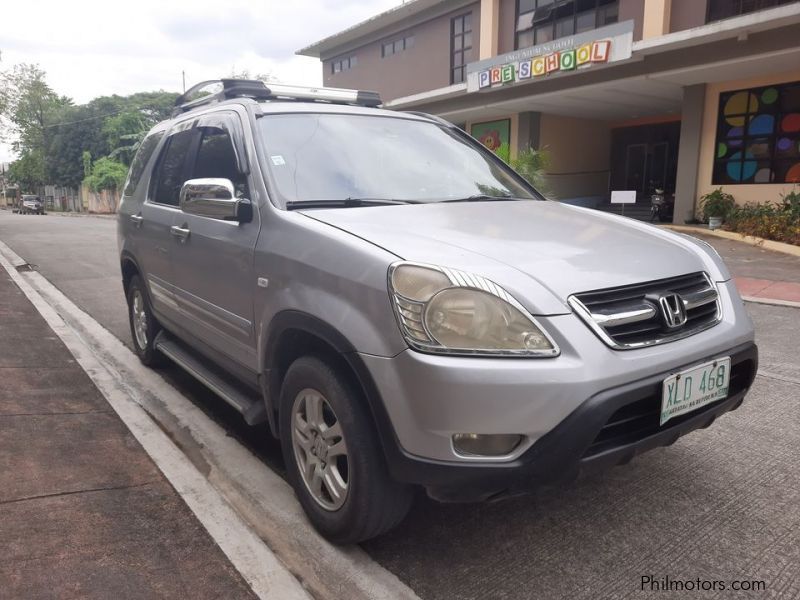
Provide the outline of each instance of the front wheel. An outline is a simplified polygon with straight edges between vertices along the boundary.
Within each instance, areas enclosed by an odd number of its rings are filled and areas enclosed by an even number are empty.
[[[363,406],[357,390],[341,372],[330,364],[315,356],[305,356],[295,361],[288,370],[281,389],[280,408],[280,428],[282,449],[290,483],[309,518],[320,533],[333,542],[343,544],[360,542],[377,536],[393,528],[401,522],[410,508],[413,496],[411,487],[390,479],[372,422]]]
[[[134,275],[129,282],[127,300],[128,304],[129,320],[134,349],[141,362],[148,366],[161,366],[164,362],[164,357],[155,349],[154,341],[161,328],[152,312],[147,292],[141,279],[138,275]]]

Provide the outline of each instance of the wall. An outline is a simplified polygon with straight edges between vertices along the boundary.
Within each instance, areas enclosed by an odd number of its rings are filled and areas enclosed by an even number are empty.
[[[633,19],[635,22],[633,36],[634,41],[642,40],[644,13],[645,0],[620,0],[619,5],[619,12],[618,21],[621,22]]]
[[[707,0],[672,0],[670,24],[670,32],[675,32],[705,25],[707,6]]]
[[[472,11],[473,59],[477,61],[479,54],[480,20],[480,3],[476,3],[411,27],[388,31],[377,41],[367,44],[347,53],[323,57],[323,81],[325,86],[376,90],[384,101],[445,87],[450,85],[450,18]],[[400,53],[386,58],[381,57],[382,43],[405,35],[414,35],[414,46]],[[348,56],[357,56],[357,65],[352,69],[334,74],[330,72],[333,60]]]
[[[713,163],[715,152],[718,105],[720,92],[796,81],[800,81],[800,68],[791,72],[776,75],[711,84],[707,83],[700,150],[698,173],[697,198],[718,187],[712,184]],[[794,184],[746,184],[744,185],[725,185],[724,190],[733,195],[739,204],[751,202],[778,201],[782,193],[787,193],[798,186]]]
[[[500,4],[499,15],[500,28],[498,43],[498,54],[504,54],[515,50],[516,14],[516,0],[501,0]]]
[[[88,187],[82,185],[80,190],[83,206],[89,213],[108,214],[116,213],[120,202],[120,198],[119,193],[115,190],[102,190],[95,192],[88,189]]]
[[[602,121],[543,114],[540,118],[540,128],[539,132],[540,148],[546,148],[552,157],[547,181],[555,197],[563,199],[591,196],[606,196],[608,192],[608,182],[610,163],[611,131],[609,123]]]

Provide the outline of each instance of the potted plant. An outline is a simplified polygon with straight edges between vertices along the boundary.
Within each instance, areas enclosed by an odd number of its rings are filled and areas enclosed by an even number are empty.
[[[735,206],[735,200],[731,194],[723,192],[722,187],[720,187],[702,196],[700,204],[704,220],[708,222],[709,229],[716,229],[720,227],[724,219],[728,216]]]

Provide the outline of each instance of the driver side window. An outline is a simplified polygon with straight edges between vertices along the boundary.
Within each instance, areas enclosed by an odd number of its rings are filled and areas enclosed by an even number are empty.
[[[200,141],[192,172],[192,178],[224,178],[232,181],[238,197],[243,198],[250,198],[247,180],[247,176],[241,172],[234,143],[226,123],[230,118],[220,118],[216,116],[208,119],[205,125],[202,119],[197,129],[200,133]]]

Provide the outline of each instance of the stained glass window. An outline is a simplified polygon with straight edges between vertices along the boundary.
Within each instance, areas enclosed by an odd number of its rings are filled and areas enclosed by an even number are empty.
[[[720,94],[713,180],[714,185],[730,184],[800,183],[800,82],[726,92]]]

